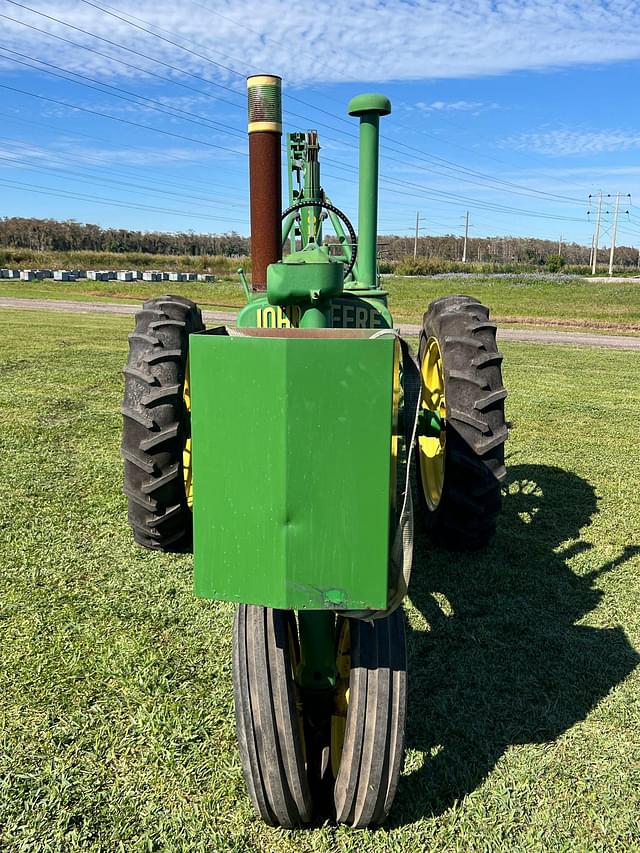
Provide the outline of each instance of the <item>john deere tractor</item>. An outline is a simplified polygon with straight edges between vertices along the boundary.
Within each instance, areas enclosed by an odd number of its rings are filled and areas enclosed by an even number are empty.
[[[373,93],[353,97],[347,110],[360,125],[358,230],[332,201],[321,184],[318,134],[314,131],[287,134],[289,205],[281,211],[281,80],[273,75],[248,78],[252,277],[236,327],[205,327],[199,307],[181,295],[149,299],[137,315],[125,372],[123,454],[130,522],[136,542],[150,549],[193,552],[195,595],[234,603],[233,674],[238,746],[248,792],[257,813],[269,824],[292,828],[326,815],[355,828],[382,823],[391,808],[403,762],[407,691],[407,664],[402,604],[411,575],[414,514],[425,524],[434,542],[459,549],[486,546],[495,531],[504,476],[505,398],[495,327],[487,308],[469,296],[448,296],[430,303],[423,317],[417,360],[396,331],[376,266],[379,119],[392,111],[388,98]],[[418,501],[414,512],[410,477],[415,457]]]

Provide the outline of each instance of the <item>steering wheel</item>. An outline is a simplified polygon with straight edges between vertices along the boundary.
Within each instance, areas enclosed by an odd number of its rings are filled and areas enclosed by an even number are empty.
[[[282,212],[282,218],[283,220],[291,213],[306,207],[320,207],[336,215],[341,222],[345,225],[351,242],[351,258],[344,270],[345,280],[352,271],[356,261],[357,255],[357,239],[355,231],[350,221],[344,212],[327,202],[312,200],[303,200],[292,205]]]

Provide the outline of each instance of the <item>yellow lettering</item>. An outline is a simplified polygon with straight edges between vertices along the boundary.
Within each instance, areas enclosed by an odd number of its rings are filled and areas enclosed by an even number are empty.
[[[256,311],[256,324],[257,328],[290,328],[292,325],[298,327],[301,315],[301,310],[299,306],[290,306],[284,309],[279,306],[267,306]]]
[[[355,309],[355,328],[365,328],[369,327],[370,310],[365,307],[361,306],[357,306]]]

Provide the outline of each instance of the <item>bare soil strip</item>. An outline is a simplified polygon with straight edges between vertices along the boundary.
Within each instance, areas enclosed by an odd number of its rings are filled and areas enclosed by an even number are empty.
[[[636,337],[619,335],[591,334],[583,332],[571,332],[547,330],[499,329],[498,336],[502,340],[539,343],[558,344],[633,350],[640,350],[640,334]],[[49,300],[7,297],[0,297],[0,308],[61,311],[73,313],[134,315],[139,309],[138,305],[111,303],[96,303],[67,300]],[[236,312],[204,310],[203,315],[206,322],[234,323],[236,316]],[[514,322],[532,324],[539,322],[546,326],[555,324],[553,320],[524,318],[505,318],[497,317],[497,322]],[[407,324],[400,324],[399,329],[403,335],[419,335],[421,327],[417,325]],[[569,322],[564,321],[562,325],[582,327],[579,321]],[[590,323],[593,328],[610,328],[599,323]],[[629,331],[630,327],[612,326],[613,329]]]
[[[576,329],[582,328],[593,329],[616,332],[640,332],[640,324],[634,323],[619,323],[593,320],[565,319],[547,318],[523,316],[502,316],[496,315],[491,318],[499,324],[511,324],[528,325]]]

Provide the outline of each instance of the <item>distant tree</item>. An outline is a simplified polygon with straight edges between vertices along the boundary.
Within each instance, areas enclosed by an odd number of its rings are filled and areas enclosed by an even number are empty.
[[[557,254],[552,254],[547,256],[546,261],[546,265],[547,269],[551,272],[557,272],[561,270],[565,265],[565,259],[561,255]]]

